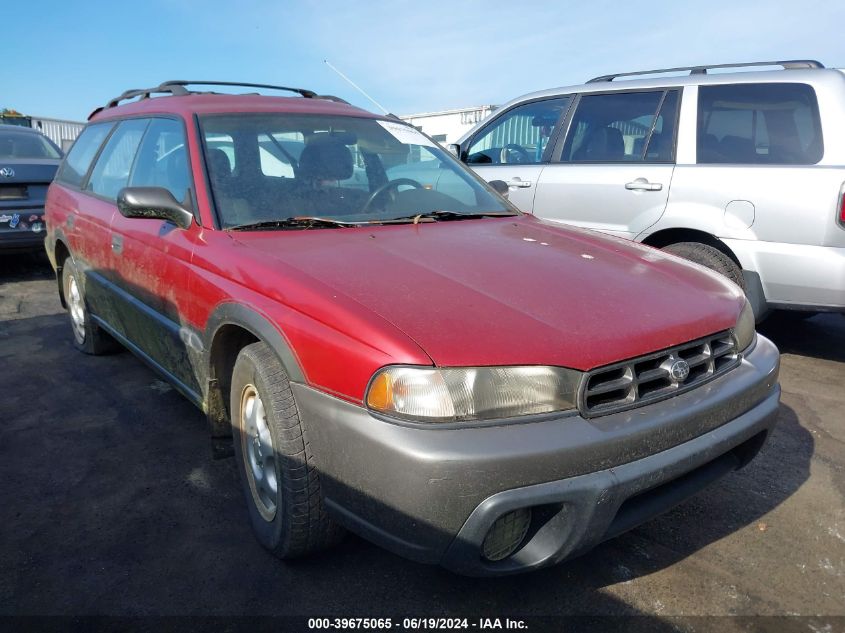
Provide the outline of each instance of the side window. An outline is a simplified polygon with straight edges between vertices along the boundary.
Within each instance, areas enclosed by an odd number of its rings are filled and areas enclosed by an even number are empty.
[[[114,126],[113,122],[104,122],[90,125],[85,128],[74,143],[56,177],[58,181],[74,186],[79,186],[87,173],[94,158],[103,141]]]
[[[134,119],[121,122],[107,142],[95,165],[85,190],[110,199],[115,200],[119,191],[128,185],[130,173],[138,147],[149,122],[147,119]]]
[[[130,179],[130,186],[162,187],[168,190],[178,202],[185,201],[191,181],[182,122],[172,119],[156,118],[152,120],[138,152],[138,157]]]
[[[539,163],[560,115],[566,110],[570,101],[570,96],[528,103],[514,108],[503,114],[482,131],[481,135],[476,137],[468,148],[466,162],[470,164],[502,164],[506,163],[535,164]]]
[[[770,83],[766,84],[742,84],[699,87],[697,150],[697,163],[772,164],[815,164],[822,158],[823,148],[820,119],[815,93],[809,85],[801,84]]]
[[[677,92],[669,92],[663,100],[664,91],[630,92],[608,94],[588,94],[581,97],[569,128],[561,158],[562,162],[631,162],[671,160],[671,153],[674,142],[675,112],[677,103]],[[664,106],[658,112],[662,100]]]

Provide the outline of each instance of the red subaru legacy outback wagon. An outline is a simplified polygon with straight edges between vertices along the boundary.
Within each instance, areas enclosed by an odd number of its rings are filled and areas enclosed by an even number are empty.
[[[206,413],[214,446],[234,448],[254,532],[263,546],[283,558],[303,555],[336,542],[347,528],[402,555],[471,575],[506,574],[550,565],[579,553],[671,507],[702,487],[753,459],[773,426],[778,405],[778,351],[755,331],[753,314],[740,289],[713,272],[647,247],[584,230],[554,226],[520,212],[426,136],[395,118],[376,115],[299,88],[289,97],[219,94],[189,89],[204,82],[168,82],[151,89],[126,92],[95,113],[62,164],[47,197],[48,248],[77,348],[95,355],[120,344],[145,361]]]

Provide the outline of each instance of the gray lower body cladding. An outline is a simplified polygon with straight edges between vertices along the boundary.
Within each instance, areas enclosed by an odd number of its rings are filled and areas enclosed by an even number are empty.
[[[577,415],[544,416],[527,422],[451,429],[395,423],[375,417],[366,410],[300,384],[291,384],[321,476],[321,483],[328,507],[339,521],[357,533],[401,555],[471,575],[507,574],[549,565],[575,555],[666,510],[724,474],[747,463],[758,451],[775,422],[779,396],[777,348],[762,336],[737,368],[693,390],[648,406],[587,420]],[[530,507],[534,518],[524,544],[514,555],[494,563],[481,558],[481,545],[489,528],[504,512]]]

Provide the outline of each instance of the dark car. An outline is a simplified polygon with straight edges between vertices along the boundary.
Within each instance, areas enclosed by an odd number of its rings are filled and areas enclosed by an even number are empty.
[[[63,153],[51,140],[36,130],[14,125],[0,125],[0,250],[39,247],[43,245],[45,230],[43,215],[47,189],[55,174]]]
[[[69,311],[74,345],[87,354],[106,353],[116,340],[150,365],[207,414],[214,447],[235,452],[254,533],[262,544],[281,558],[301,556],[336,542],[344,527],[410,558],[478,576],[511,573],[554,564],[635,526],[752,459],[772,429],[778,407],[778,351],[765,337],[755,335],[752,308],[737,286],[714,272],[652,248],[581,229],[562,227],[522,213],[425,135],[410,126],[301,89],[298,97],[212,94],[188,90],[185,82],[169,82],[155,88],[126,93],[92,115],[49,189],[47,251],[57,273],[61,299]],[[425,186],[423,160],[450,174],[449,193]]]

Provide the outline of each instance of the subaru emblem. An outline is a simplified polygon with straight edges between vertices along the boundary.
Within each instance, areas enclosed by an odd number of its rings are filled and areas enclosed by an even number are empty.
[[[683,382],[689,376],[690,370],[688,362],[682,359],[678,359],[671,365],[670,372],[671,378],[678,383]]]

